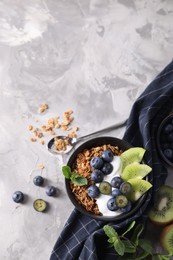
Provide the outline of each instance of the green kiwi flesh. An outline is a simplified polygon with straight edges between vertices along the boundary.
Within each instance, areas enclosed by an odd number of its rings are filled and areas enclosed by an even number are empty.
[[[142,159],[146,150],[144,148],[140,147],[132,147],[125,151],[120,155],[120,157],[122,164],[122,172],[126,166],[134,162],[141,162]]]
[[[169,224],[168,226],[164,227],[161,233],[160,238],[160,242],[164,250],[168,253],[173,253],[173,224]]]
[[[126,166],[121,174],[121,178],[125,181],[129,181],[127,180],[134,178],[142,179],[151,172],[152,168],[149,166],[145,164],[141,164],[138,162],[134,162]]]
[[[162,185],[156,193],[156,199],[154,203],[154,204],[149,211],[148,216],[151,221],[156,224],[160,225],[164,225],[169,223],[173,221],[173,188],[167,185]]]
[[[133,178],[135,179],[129,179],[128,181],[132,186],[132,188],[129,194],[127,195],[128,199],[132,201],[133,202],[137,201],[138,199],[152,187],[152,184],[149,182],[145,180],[141,179]]]

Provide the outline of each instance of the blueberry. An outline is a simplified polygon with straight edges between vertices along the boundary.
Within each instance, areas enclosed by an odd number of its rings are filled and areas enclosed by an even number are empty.
[[[95,169],[101,169],[103,165],[103,162],[102,158],[98,157],[93,157],[90,162],[91,167],[93,167]]]
[[[123,194],[127,195],[129,192],[130,194],[130,192],[132,189],[132,185],[128,182],[123,182],[120,186],[120,190],[122,193]]]
[[[164,133],[167,134],[171,133],[171,132],[173,129],[173,125],[171,124],[166,124],[164,128]]]
[[[48,185],[47,187],[46,185],[46,194],[49,196],[55,196],[56,194],[56,187]]]
[[[123,182],[123,180],[119,177],[114,177],[111,181],[111,183],[112,187],[116,188],[120,188],[120,186]]]
[[[118,207],[115,201],[115,198],[110,198],[107,203],[107,208],[111,211],[115,211],[119,208]]]
[[[114,157],[114,156],[111,150],[105,150],[104,152],[103,150],[102,156],[103,160],[107,162],[112,162]]]
[[[101,169],[104,174],[107,175],[111,173],[113,169],[113,165],[111,163],[105,162],[102,168]]]
[[[89,186],[87,190],[89,198],[90,197],[91,198],[95,198],[99,196],[100,192],[99,188],[97,187],[98,186],[93,185]]]
[[[163,151],[163,152],[166,158],[170,160],[171,159],[173,159],[173,151],[170,149],[168,148]]]
[[[102,182],[104,177],[104,175],[102,171],[98,169],[95,169],[91,174],[91,180],[95,182],[96,183]]]
[[[120,189],[116,188],[112,190],[112,197],[114,197],[114,198],[119,195],[121,195],[121,193]]]
[[[13,201],[17,203],[21,203],[24,199],[24,195],[21,191],[17,191],[13,193],[12,197]]]
[[[130,211],[132,207],[132,205],[131,201],[128,201],[127,205],[119,210],[121,210],[121,212],[126,213]]]
[[[37,186],[42,186],[44,182],[44,178],[43,177],[38,175],[39,176],[35,176],[33,180],[33,183]]]

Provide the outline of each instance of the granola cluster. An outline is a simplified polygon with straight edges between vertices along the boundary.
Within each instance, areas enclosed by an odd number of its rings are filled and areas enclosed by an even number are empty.
[[[118,148],[120,147],[110,145],[110,144],[94,147],[90,149],[86,149],[82,152],[78,154],[76,159],[73,165],[72,170],[74,173],[77,173],[87,178],[89,187],[93,183],[90,178],[92,172],[92,168],[90,165],[90,161],[93,157],[97,156],[101,156],[103,151],[108,149],[112,151],[113,154],[119,156],[122,152],[123,151]],[[100,213],[95,199],[90,198],[87,193],[87,186],[77,186],[72,183],[70,184],[71,186],[72,192],[74,195],[77,201],[89,212],[91,212],[97,215],[101,215],[101,213]]]
[[[71,132],[67,134],[67,136],[72,138],[75,137],[76,139],[77,135],[76,132],[78,131],[78,127],[74,126],[73,128],[70,124],[74,121],[74,117],[72,116],[73,112],[72,110],[68,110],[63,113],[63,119],[61,122],[59,116],[52,117],[47,120],[46,124],[42,125],[39,127],[35,127],[32,125],[28,125],[28,130],[31,131],[33,136],[30,139],[31,142],[37,142],[35,141],[39,140],[40,144],[44,145],[44,134],[47,133],[51,135],[55,135],[55,133],[56,129],[60,129],[64,131],[70,131],[71,129]],[[64,140],[55,140],[56,146],[55,146],[57,150],[66,150],[67,145],[69,144],[68,142],[68,138]],[[42,113],[49,108],[47,104],[45,103],[39,108],[38,112],[41,113]],[[35,121],[38,122],[38,120]]]

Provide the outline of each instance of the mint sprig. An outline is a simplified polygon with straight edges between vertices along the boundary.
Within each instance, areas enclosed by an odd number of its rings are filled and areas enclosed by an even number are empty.
[[[66,179],[70,179],[73,184],[77,186],[83,186],[88,184],[87,178],[84,177],[76,173],[72,173],[71,170],[72,169],[68,166],[63,166],[62,169],[63,175],[64,175]]]
[[[123,234],[119,235],[116,231],[112,226],[106,225],[103,228],[103,229],[105,233],[108,237],[108,242],[111,247],[113,247],[120,257],[119,259],[128,260],[133,259],[138,260],[147,259],[149,258],[146,257],[150,257],[149,259],[156,260],[169,260],[172,255],[173,257],[173,254],[164,255],[158,254],[154,252],[152,244],[150,240],[140,238],[141,235],[144,229],[144,225],[143,224],[139,224],[135,227],[136,223],[134,220]],[[132,234],[130,238],[125,235],[131,230]]]

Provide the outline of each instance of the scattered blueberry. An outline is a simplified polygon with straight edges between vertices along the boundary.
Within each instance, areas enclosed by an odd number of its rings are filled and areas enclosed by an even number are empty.
[[[173,158],[173,151],[172,150],[168,148],[169,149],[165,149],[163,152],[166,158],[170,160],[171,159]]]
[[[107,175],[111,173],[113,169],[113,165],[111,163],[105,162],[102,168],[101,169],[104,174]]]
[[[107,162],[112,162],[114,157],[114,156],[111,150],[105,150],[104,152],[103,150],[102,156],[103,160]]]
[[[164,133],[167,134],[171,133],[171,132],[173,129],[173,125],[172,124],[169,124],[165,125],[164,129]]]
[[[115,211],[119,208],[118,207],[115,201],[115,198],[110,198],[107,203],[107,208],[111,211]]]
[[[120,186],[120,192],[121,190],[122,194],[127,195],[129,192],[130,194],[130,192],[132,189],[132,185],[128,182],[123,182]]]
[[[19,203],[23,202],[24,198],[24,194],[20,191],[17,191],[13,193],[12,198],[14,202]]]
[[[126,213],[130,211],[132,207],[132,205],[131,201],[128,201],[127,205],[125,207],[121,208],[121,212]]]
[[[101,169],[103,165],[103,161],[102,158],[101,158],[97,156],[98,157],[93,157],[90,162],[91,167],[93,167],[95,169]]]
[[[46,194],[49,196],[55,196],[56,194],[56,187],[48,185],[47,187],[46,185]]]
[[[39,176],[35,176],[33,180],[33,183],[37,186],[42,186],[44,182],[44,178],[43,177],[38,175]]]
[[[92,186],[89,186],[87,190],[88,194],[89,197],[94,198],[98,197],[100,193],[100,191],[98,187],[94,185],[90,185]]]
[[[96,183],[102,182],[104,177],[104,175],[102,171],[98,169],[95,169],[91,174],[91,180],[95,182]]]
[[[120,188],[120,186],[123,182],[123,180],[119,177],[114,177],[111,181],[111,186],[115,188]]]
[[[120,190],[121,189],[116,188],[112,190],[112,195],[111,193],[112,197],[116,198],[115,197],[122,194]]]

